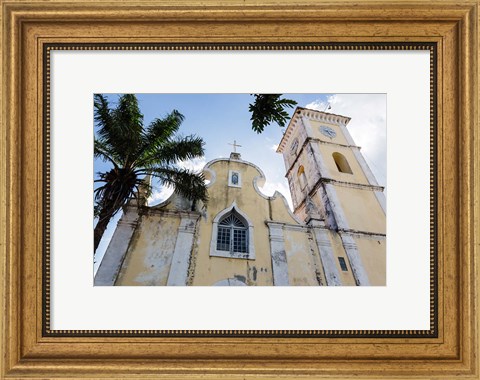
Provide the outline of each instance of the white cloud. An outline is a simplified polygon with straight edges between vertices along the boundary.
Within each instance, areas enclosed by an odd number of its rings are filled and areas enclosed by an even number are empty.
[[[151,195],[148,199],[148,203],[151,207],[154,203],[156,204],[160,203],[164,201],[170,197],[173,192],[173,187],[167,186],[160,186],[158,182],[153,177],[152,182],[153,190]],[[191,160],[187,160],[179,162],[178,166],[184,169],[186,169],[197,173],[201,171],[205,165],[206,161],[204,157]]]
[[[326,111],[327,108],[329,103],[320,100],[316,100],[304,106],[304,108],[314,109],[317,110],[322,111]]]
[[[153,205],[153,203],[160,203],[168,199],[173,192],[173,188],[167,186],[163,186],[158,190],[154,189],[151,195],[148,199],[148,205]]]
[[[277,144],[275,144],[271,146],[270,149],[274,151],[275,153],[276,151],[277,150],[279,145]]]
[[[266,195],[268,196],[272,196],[275,192],[275,191],[279,191],[286,199],[289,206],[292,211],[293,209],[293,204],[291,199],[290,192],[288,186],[285,181],[281,182],[276,182],[266,181],[263,187],[260,187],[261,192]]]
[[[201,158],[196,158],[191,160],[187,160],[179,162],[179,166],[182,168],[193,171],[194,172],[199,172],[203,169],[207,162],[205,158],[203,157]]]
[[[361,151],[371,169],[380,185],[385,186],[386,180],[386,94],[337,94],[329,96],[327,102],[315,101],[308,104],[304,107],[324,111],[329,103],[331,107],[328,112],[352,118],[347,127],[356,144],[362,148]]]

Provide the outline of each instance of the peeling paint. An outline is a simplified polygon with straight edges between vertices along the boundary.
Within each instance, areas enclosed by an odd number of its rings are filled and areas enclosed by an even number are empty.
[[[234,275],[234,278],[241,282],[246,283],[246,277],[241,275]]]

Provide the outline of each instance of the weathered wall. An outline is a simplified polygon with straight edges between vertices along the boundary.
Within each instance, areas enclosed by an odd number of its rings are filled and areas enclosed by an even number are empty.
[[[350,266],[349,261],[342,243],[340,236],[336,232],[332,231],[328,231],[328,237],[329,235],[331,245],[334,252],[335,261],[335,265],[340,275],[342,286],[355,286],[355,280]],[[347,267],[348,271],[342,271],[338,258],[343,257],[347,263]]]
[[[359,150],[346,128],[349,119],[338,115],[299,108],[295,112],[277,150],[283,154],[296,216],[303,222],[313,221],[314,229],[326,278],[331,285],[385,285],[386,255],[385,236],[386,232],[385,201],[380,188]],[[344,156],[352,173],[342,172],[337,165],[333,156],[336,152]],[[324,126],[333,129],[337,135],[329,137],[323,134],[321,130]],[[341,269],[338,258],[343,258],[347,266],[346,270]],[[305,178],[298,175],[300,166],[304,167]],[[296,138],[299,142],[298,149],[291,150]],[[372,243],[372,233],[381,242]],[[356,232],[353,236],[351,230]],[[308,137],[308,142],[303,144]]]
[[[300,230],[296,229],[285,228],[284,231],[285,244],[288,267],[289,285],[312,286],[324,285],[326,284],[317,249],[307,228],[304,228]]]
[[[357,236],[355,239],[363,264],[369,276],[370,285],[375,286],[386,286],[386,239],[381,237],[361,237]]]
[[[321,145],[321,149],[324,162],[329,172],[331,178],[339,181],[348,182],[352,182],[360,184],[368,184],[368,181],[362,170],[351,149],[349,148],[341,147],[333,145]],[[334,160],[333,155],[334,152],[341,153],[345,157],[352,171],[352,174],[340,172],[337,167]]]
[[[244,161],[226,160],[214,160],[207,168],[215,173],[215,181],[209,186],[209,204],[205,216],[200,218],[193,280],[192,285],[212,285],[224,279],[235,278],[242,280],[249,285],[273,285],[271,256],[270,249],[269,231],[265,222],[273,219],[290,223],[296,223],[288,211],[282,197],[278,196],[271,201],[255,189],[255,180],[261,183],[264,174],[255,166]],[[255,260],[236,259],[210,256],[210,246],[212,242],[213,220],[220,212],[233,205],[239,210],[245,214],[253,225],[253,236],[255,248]],[[242,184],[240,188],[228,186],[228,176],[230,170],[240,171]]]
[[[180,220],[178,216],[161,213],[157,214],[153,213],[149,215],[143,215],[140,220],[129,247],[128,252],[117,280],[116,285],[127,285],[131,286],[152,285],[166,285],[170,269],[173,251],[174,251]]]
[[[344,126],[348,119],[334,115],[323,115],[327,120],[336,119],[338,124],[302,118],[296,120],[296,128],[287,128],[286,136],[282,139],[284,158],[287,169],[292,169],[287,173],[295,207],[301,205],[293,217],[283,196],[276,192],[273,197],[264,196],[259,190],[265,179],[261,169],[241,159],[238,154],[232,154],[231,158],[214,160],[206,165],[205,171],[209,179],[209,204],[205,211],[191,212],[191,203],[174,194],[170,199],[158,206],[144,208],[135,230],[115,285],[248,285],[259,286],[282,285],[342,285],[351,286],[357,284],[386,285],[386,247],[384,235],[386,231],[385,216],[381,203],[373,191],[379,187],[362,185],[375,185],[362,160],[348,145],[354,144]],[[221,215],[234,207],[249,223],[249,240],[254,242],[249,253],[240,258],[231,258],[228,251],[216,251],[216,224]],[[354,174],[340,173],[332,156],[335,151],[344,154]],[[320,132],[320,126],[330,126],[338,135],[332,140]],[[240,174],[240,185],[234,186],[228,174],[233,170]],[[298,168],[304,165],[306,185],[298,178]],[[298,138],[298,148],[291,153],[291,145]],[[343,271],[338,258],[343,258],[347,266]],[[319,183],[321,173],[326,182]],[[308,136],[312,139],[304,145]],[[308,193],[307,202],[303,202]]]
[[[275,222],[282,226],[283,242],[279,245],[285,252],[287,269],[285,274],[289,285],[325,285],[326,283],[318,248],[308,227],[301,227],[289,209],[284,197],[278,193],[271,197],[264,196],[257,188],[264,181],[263,174],[256,166],[240,160],[216,160],[207,167],[214,179],[209,188],[209,205],[196,224],[195,240],[191,252],[192,256],[189,261],[187,285],[208,286],[216,284],[243,283],[247,285],[266,286],[274,286],[270,238],[270,232],[266,222]],[[174,252],[183,211],[175,210],[188,208],[188,204],[182,204],[175,194],[165,204],[144,210],[129,246],[128,251],[115,285],[167,285],[172,265],[172,257]],[[255,259],[251,260],[211,256],[213,221],[218,214],[233,205],[246,216],[253,227],[253,237],[255,248]],[[235,170],[241,173],[241,188],[227,186],[229,170]]]
[[[335,189],[341,206],[346,217],[349,228],[355,230],[382,234],[386,234],[386,222],[385,215],[383,212],[373,191],[337,186],[336,185]]]

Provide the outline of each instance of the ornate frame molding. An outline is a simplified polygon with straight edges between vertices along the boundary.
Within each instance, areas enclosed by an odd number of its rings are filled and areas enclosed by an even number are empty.
[[[478,1],[392,1],[387,4],[367,1],[347,2],[280,1],[276,0],[222,2],[190,0],[180,2],[127,0],[118,3],[84,0],[67,2],[39,0],[15,1],[2,0],[2,109],[0,149],[0,233],[2,293],[1,299],[2,378],[137,377],[192,377],[203,378],[263,376],[368,378],[380,377],[478,378],[478,285],[479,222],[478,49]],[[432,258],[438,290],[431,302],[438,305],[439,315],[431,322],[437,327],[434,335],[427,333],[412,338],[413,331],[400,331],[386,337],[376,332],[339,331],[323,334],[297,331],[290,335],[275,330],[222,332],[216,330],[206,336],[203,331],[167,331],[161,337],[150,332],[102,331],[52,332],[45,328],[50,298],[43,292],[49,273],[42,251],[44,246],[44,209],[49,207],[45,158],[48,153],[48,129],[44,136],[42,126],[48,118],[48,100],[43,95],[43,76],[48,70],[44,56],[48,47],[86,46],[93,43],[110,49],[119,44],[128,47],[168,44],[185,47],[197,42],[205,50],[218,43],[233,49],[241,43],[248,49],[262,49],[276,43],[285,48],[309,49],[321,43],[333,49],[352,49],[354,45],[367,48],[374,43],[387,46],[411,44],[436,45],[437,54],[430,67],[438,76],[438,85],[431,105],[438,113],[438,129],[432,143],[438,148],[430,181],[436,190],[438,214],[432,222],[439,254]]]

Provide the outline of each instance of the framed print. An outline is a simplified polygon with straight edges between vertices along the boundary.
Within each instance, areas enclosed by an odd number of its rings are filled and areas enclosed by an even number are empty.
[[[2,378],[199,377],[428,378],[478,378],[477,260],[478,250],[478,1],[444,2],[246,2],[186,1],[64,2],[35,0],[2,2],[2,97],[1,176]]]

